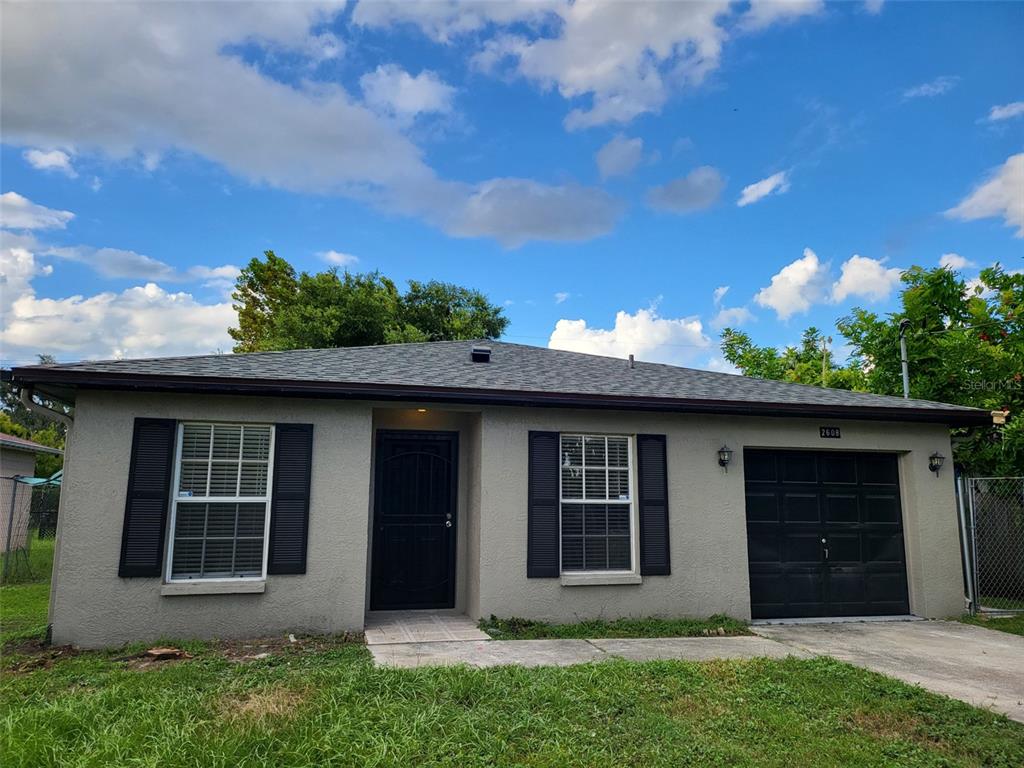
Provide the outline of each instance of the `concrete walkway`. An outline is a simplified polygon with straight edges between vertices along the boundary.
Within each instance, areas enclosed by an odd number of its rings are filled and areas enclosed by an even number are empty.
[[[508,640],[452,641],[376,644],[368,646],[376,664],[400,667],[464,664],[476,667],[487,667],[504,665],[537,666],[565,666],[614,658],[635,660],[674,659],[700,661],[714,659],[744,659],[762,657],[809,656],[805,652],[762,637],[740,637],[576,640],[551,639],[543,640]]]
[[[754,626],[752,630],[762,637],[782,643],[794,650],[816,655],[826,655],[909,682],[968,703],[1001,712],[1018,721],[1024,722],[1024,637],[976,626],[944,621],[909,621],[826,624],[805,624]]]

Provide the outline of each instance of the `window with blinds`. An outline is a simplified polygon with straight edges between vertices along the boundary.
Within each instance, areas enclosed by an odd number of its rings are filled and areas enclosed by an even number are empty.
[[[168,580],[261,578],[265,575],[274,431],[271,425],[239,424],[183,423],[179,426],[175,489],[172,505]]]
[[[565,572],[600,571],[629,571],[633,569],[633,533],[634,527],[632,440],[626,436],[580,435],[562,434],[560,445],[561,464],[560,493],[561,569]]]

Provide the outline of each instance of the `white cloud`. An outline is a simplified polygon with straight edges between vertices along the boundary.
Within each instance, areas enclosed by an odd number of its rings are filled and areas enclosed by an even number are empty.
[[[639,138],[627,138],[619,133],[599,149],[594,157],[602,178],[627,175],[637,167],[643,158],[643,140]]]
[[[69,211],[53,209],[34,203],[23,196],[13,191],[9,191],[0,195],[0,226],[11,229],[25,230],[46,229],[64,229],[69,221],[74,218],[74,214]]]
[[[722,307],[716,314],[711,322],[712,327],[719,329],[727,327],[739,327],[753,320],[754,316],[748,308],[740,306],[738,307]]]
[[[237,320],[230,302],[203,304],[188,293],[170,293],[153,283],[129,288],[119,293],[105,292],[90,296],[77,295],[54,299],[37,297],[32,280],[52,274],[52,266],[38,264],[35,254],[40,247],[32,236],[3,231],[0,236],[0,343],[6,360],[34,360],[36,354],[42,352],[74,357],[131,357],[202,353],[231,348],[227,328]],[[226,275],[227,266],[210,270],[211,274]]]
[[[507,247],[515,248],[532,239],[567,241],[585,240],[607,233],[621,213],[621,205],[602,190],[577,185],[549,186],[525,179],[498,178],[479,185],[461,209],[446,224],[446,230],[456,235],[468,237],[491,236]]]
[[[719,329],[727,327],[738,327],[754,319],[753,314],[745,306],[727,307],[722,306],[724,298],[730,288],[729,286],[718,286],[713,293],[713,301],[716,313],[710,324],[714,328]]]
[[[564,303],[566,301],[571,297],[571,293],[563,291],[561,291],[554,294],[555,303],[558,304]]]
[[[801,17],[820,13],[824,8],[824,0],[750,0],[750,8],[740,19],[740,27],[752,31],[764,29],[776,23],[785,23],[793,21]]]
[[[772,194],[784,194],[790,189],[789,171],[780,171],[768,177],[744,187],[737,202],[737,207],[742,207],[758,201]]]
[[[871,15],[876,15],[880,14],[884,6],[885,0],[864,0],[864,10]]]
[[[424,70],[414,77],[395,64],[379,65],[374,71],[363,75],[359,80],[366,104],[379,113],[404,119],[410,119],[421,114],[451,112],[455,88],[443,82],[434,72]]]
[[[70,155],[62,150],[45,151],[38,149],[28,149],[23,152],[23,157],[34,169],[48,171],[58,171],[72,178],[76,178],[78,174],[72,165]]]
[[[496,69],[504,60],[510,60],[518,74],[546,88],[555,88],[566,100],[585,99],[588,105],[571,110],[564,123],[570,131],[607,123],[624,123],[643,113],[659,111],[674,88],[698,84],[717,67],[727,31],[718,23],[730,15],[728,2],[684,3],[482,2],[478,3],[428,2],[362,2],[354,9],[354,23],[380,27],[404,23],[415,24],[434,40],[445,42],[490,27],[504,30],[515,24],[516,35],[501,32],[486,41],[474,61],[482,70]],[[551,34],[529,38],[523,32]]]
[[[614,327],[610,329],[590,328],[585,320],[559,319],[548,341],[548,348],[590,353],[626,359],[630,353],[642,361],[684,364],[693,360],[711,345],[711,339],[704,334],[701,321],[695,317],[673,319],[660,317],[655,308],[651,307],[631,314],[621,310],[616,314]]]
[[[87,265],[102,277],[110,279],[136,279],[150,281],[167,281],[171,282],[202,281],[204,286],[221,287],[233,283],[240,270],[232,264],[215,267],[199,265],[180,270],[162,261],[131,250],[106,247],[77,246],[39,248],[43,255]]]
[[[1003,165],[993,170],[986,179],[975,187],[970,194],[954,207],[945,212],[946,217],[967,221],[995,217],[1002,217],[1006,226],[1017,227],[1016,237],[1024,237],[1024,153],[1019,153],[1008,158]]]
[[[975,263],[956,253],[943,253],[939,261],[939,266],[952,270],[962,270],[967,268],[976,267]]]
[[[648,203],[656,209],[682,213],[692,212],[710,207],[718,200],[725,186],[725,181],[717,169],[710,166],[704,166],[694,169],[690,174],[649,190],[648,195]]]
[[[932,80],[906,89],[903,94],[904,100],[919,98],[931,98],[942,95],[946,93],[956,86],[960,79],[958,76],[940,76]]]
[[[1002,105],[993,106],[990,110],[987,120],[991,122],[1011,119],[1019,116],[1024,115],[1024,101],[1018,101]]]
[[[802,257],[784,267],[772,277],[770,285],[760,290],[753,298],[758,305],[775,310],[780,320],[786,320],[794,314],[807,312],[813,304],[822,300],[826,294],[829,268],[827,263],[822,263],[814,251],[805,247]]]
[[[331,249],[317,253],[319,257],[331,264],[344,267],[355,265],[360,260],[357,256]]]
[[[725,373],[737,375],[741,375],[741,371],[736,367],[720,356],[710,357],[703,367],[707,370],[721,373]]]
[[[313,29],[332,19],[346,7],[342,0],[324,0],[313,3],[217,3],[17,4],[5,7],[0,36],[4,69],[4,140],[20,146],[74,146],[77,154],[97,153],[116,159],[140,158],[143,166],[153,170],[168,153],[197,153],[246,181],[298,192],[347,196],[397,214],[417,217],[456,236],[495,237],[507,243],[539,238],[582,239],[612,228],[619,211],[600,191],[571,185],[549,186],[530,180],[491,179],[470,183],[439,178],[397,123],[354,101],[341,84],[306,79],[294,85],[275,80],[231,52],[238,43],[291,50],[315,58],[326,43]],[[581,226],[548,220],[539,226],[535,215],[520,228],[514,219],[480,216],[481,198],[514,185],[520,198],[561,200],[563,212],[577,212],[581,204],[590,218]],[[499,19],[503,11],[486,6],[475,12]]]
[[[884,267],[885,259],[877,260],[855,254],[841,265],[840,279],[832,285],[832,301],[838,303],[852,296],[860,296],[872,301],[879,301],[888,297],[899,283],[902,269]]]

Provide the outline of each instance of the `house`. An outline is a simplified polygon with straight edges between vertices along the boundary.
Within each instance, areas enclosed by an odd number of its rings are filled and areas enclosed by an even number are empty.
[[[53,642],[97,646],[162,637],[238,637],[290,631],[325,633],[361,629],[368,611],[427,609],[559,621],[598,617],[730,614],[737,617],[903,615],[946,617],[964,608],[952,463],[937,467],[939,456],[951,456],[949,427],[988,424],[989,413],[952,405],[819,388],[507,343],[456,342],[81,363],[14,368],[13,383],[76,406],[66,454],[51,611]]]
[[[17,483],[16,478],[33,478],[37,454],[44,453],[60,455],[63,451],[17,436],[0,433],[0,552],[6,553],[25,547],[28,534],[31,499],[31,490],[29,486]]]

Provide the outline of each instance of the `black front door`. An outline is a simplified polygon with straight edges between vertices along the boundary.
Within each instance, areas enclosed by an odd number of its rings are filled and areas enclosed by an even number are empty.
[[[377,432],[371,594],[370,606],[372,610],[446,608],[454,607],[455,583],[456,513],[458,435],[454,432],[392,431],[382,430]]]
[[[897,459],[895,454],[799,451],[747,449],[744,453],[747,531],[752,617],[762,618],[907,614],[909,610]]]

